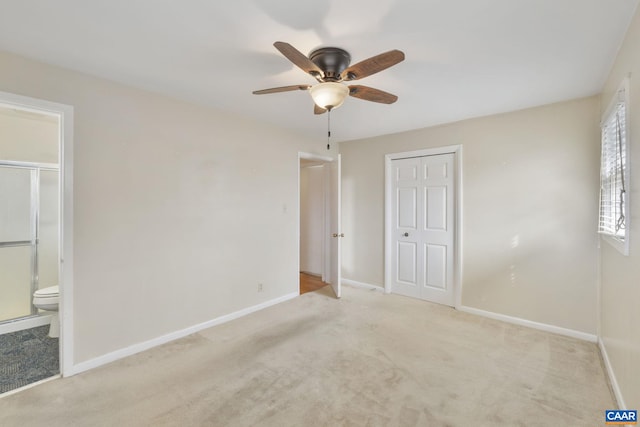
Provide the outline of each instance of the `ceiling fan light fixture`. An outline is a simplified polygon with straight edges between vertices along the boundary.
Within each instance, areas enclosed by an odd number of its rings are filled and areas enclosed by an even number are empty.
[[[349,88],[344,84],[333,82],[323,82],[325,83],[320,83],[313,86],[309,89],[312,99],[317,106],[327,110],[331,110],[340,106],[349,94]]]

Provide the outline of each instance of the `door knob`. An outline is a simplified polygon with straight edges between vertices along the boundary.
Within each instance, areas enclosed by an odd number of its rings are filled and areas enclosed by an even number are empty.
[[[408,231],[407,233],[406,231],[403,235],[404,237],[408,237],[409,235]]]

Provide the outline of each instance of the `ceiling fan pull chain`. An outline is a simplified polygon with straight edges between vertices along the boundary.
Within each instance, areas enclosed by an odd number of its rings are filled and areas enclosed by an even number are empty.
[[[328,122],[327,141],[327,150],[330,150],[330,142],[331,132],[330,128],[331,120],[331,109],[329,109],[328,112]]]

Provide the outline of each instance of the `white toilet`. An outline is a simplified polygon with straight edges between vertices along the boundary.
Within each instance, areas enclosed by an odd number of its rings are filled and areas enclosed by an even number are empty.
[[[52,314],[49,332],[49,337],[58,338],[60,327],[58,309],[59,311],[59,286],[50,286],[52,287],[43,288],[36,291],[33,295],[33,305],[40,310],[50,311],[54,312]]]

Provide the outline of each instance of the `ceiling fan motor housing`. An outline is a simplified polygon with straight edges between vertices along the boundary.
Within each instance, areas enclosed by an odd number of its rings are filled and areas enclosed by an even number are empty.
[[[324,47],[312,51],[309,55],[309,59],[324,71],[324,81],[340,81],[341,79],[340,74],[349,66],[351,59],[350,54],[346,51],[342,49],[334,47]]]

